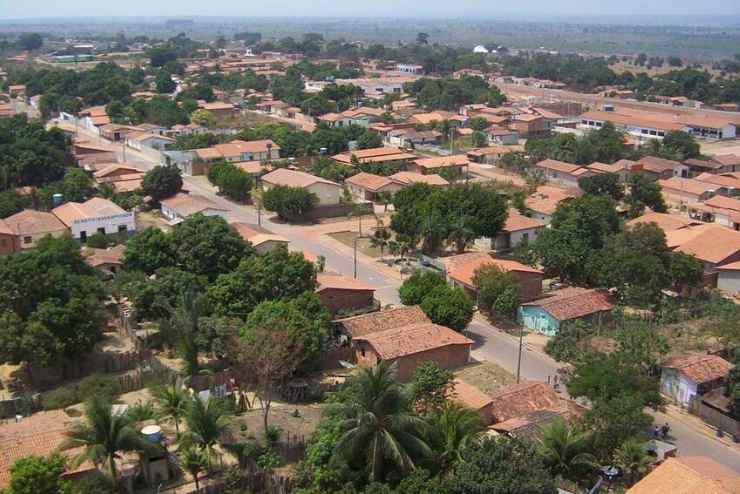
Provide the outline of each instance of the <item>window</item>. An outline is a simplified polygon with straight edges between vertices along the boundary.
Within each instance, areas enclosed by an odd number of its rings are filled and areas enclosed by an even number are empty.
[[[30,236],[24,236],[23,240],[24,244],[28,244],[32,243],[32,237]]]
[[[522,242],[527,243],[528,243],[529,239],[529,233],[523,233],[522,238]]]
[[[125,225],[119,225],[118,228],[118,232],[120,233],[127,232],[127,226]]]
[[[99,227],[98,229],[97,227],[97,232],[103,234],[107,233],[106,232],[104,227]]]

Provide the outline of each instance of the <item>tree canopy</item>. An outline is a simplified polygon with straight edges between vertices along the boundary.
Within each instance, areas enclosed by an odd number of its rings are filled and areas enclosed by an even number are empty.
[[[47,237],[39,241],[35,249],[0,257],[0,305],[3,314],[0,318],[0,361],[7,362],[27,361],[35,365],[43,366],[70,361],[89,352],[102,335],[104,289],[93,269],[83,259],[77,243],[68,237],[56,238]]]

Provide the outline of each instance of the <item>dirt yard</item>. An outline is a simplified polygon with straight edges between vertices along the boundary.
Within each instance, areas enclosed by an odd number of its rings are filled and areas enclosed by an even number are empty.
[[[455,376],[476,387],[486,394],[492,394],[505,386],[516,383],[516,377],[493,362],[478,362],[462,368],[455,372]]]
[[[700,141],[701,151],[702,154],[710,155],[733,154],[740,155],[740,139],[733,139],[735,140],[711,141],[705,141],[707,142]]]
[[[381,256],[380,249],[372,246],[368,238],[360,238],[357,242],[357,248],[361,253],[374,258],[378,258]],[[357,232],[346,231],[344,232],[340,232],[332,233],[328,235],[336,240],[349,247],[354,249],[354,241],[358,236]],[[363,235],[372,235],[375,229],[367,226],[367,230],[363,225]],[[387,248],[383,254],[388,255]]]
[[[156,211],[149,211],[145,212],[141,211],[136,213],[137,230],[142,231],[149,227],[156,227],[163,231],[167,232],[171,231],[171,227]]]
[[[317,404],[291,404],[274,402],[271,408],[268,420],[269,424],[280,428],[283,433],[308,439],[317,426],[321,418],[323,405]],[[231,420],[231,429],[235,437],[243,436],[247,438],[253,436],[259,441],[263,441],[264,434],[262,410],[259,406],[259,400],[257,400],[255,409],[236,416]],[[241,426],[247,426],[244,430]]]

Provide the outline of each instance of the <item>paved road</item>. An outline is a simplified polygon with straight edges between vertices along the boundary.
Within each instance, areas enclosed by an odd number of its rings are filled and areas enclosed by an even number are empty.
[[[314,227],[289,225],[275,221],[270,215],[262,215],[262,226],[289,239],[292,249],[310,252],[316,256],[322,255],[326,258],[328,269],[349,276],[353,276],[354,262],[352,250],[339,242],[316,232]],[[673,416],[655,413],[656,423],[669,423],[673,436],[681,454],[688,456],[702,455],[707,456],[740,472],[740,448],[728,446],[722,443]],[[467,333],[475,342],[473,353],[474,358],[494,362],[512,373],[516,374],[520,339],[495,328],[482,318],[476,317],[467,329]],[[399,275],[380,265],[377,260],[358,253],[357,262],[359,279],[376,288],[376,297],[384,304],[399,305],[398,288],[402,281]],[[236,204],[218,195],[203,177],[185,177],[186,186],[190,191],[204,196],[229,210],[229,220],[257,223],[257,212],[253,207]],[[549,377],[556,375],[559,364],[547,356],[524,345],[521,360],[521,378],[529,380],[547,381]],[[130,149],[125,152],[127,161],[146,170],[154,166],[150,159],[142,154]]]

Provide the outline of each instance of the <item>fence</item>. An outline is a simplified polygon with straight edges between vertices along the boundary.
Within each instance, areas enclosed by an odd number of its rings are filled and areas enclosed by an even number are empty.
[[[194,483],[181,483],[158,491],[162,494],[222,494],[228,490],[232,492],[236,489],[242,492],[269,494],[288,494],[293,490],[294,484],[292,478],[275,474],[262,472],[258,470],[243,470],[239,481],[228,485],[221,479],[208,483],[208,476],[200,480],[200,488],[196,489]],[[209,477],[213,478],[222,472],[215,472]]]
[[[693,398],[689,406],[690,413],[698,416],[706,423],[728,434],[736,437],[740,437],[740,422],[734,419],[727,414],[727,410],[723,410],[724,406],[724,402],[729,400],[722,396],[721,390],[715,390],[703,396],[698,395]]]

